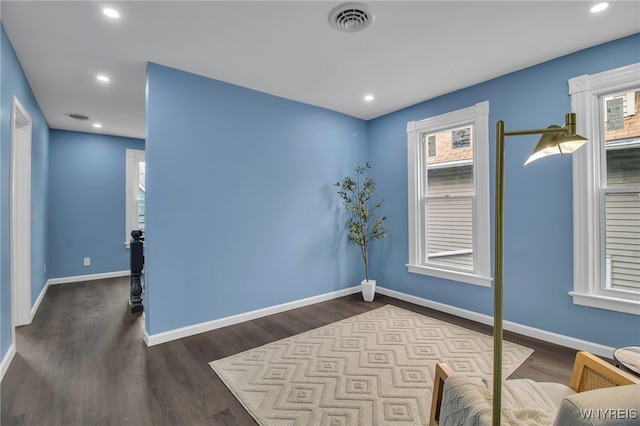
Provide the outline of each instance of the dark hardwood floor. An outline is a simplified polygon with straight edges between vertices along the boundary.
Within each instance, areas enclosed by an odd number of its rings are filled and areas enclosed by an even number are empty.
[[[128,304],[129,278],[115,279],[50,286],[32,324],[16,329],[17,353],[1,384],[1,426],[18,425],[172,425],[249,425],[256,424],[209,366],[209,362],[389,304],[394,305],[491,335],[491,327],[378,294],[373,303],[366,303],[356,294],[147,348],[142,339],[142,316],[130,314]],[[504,339],[533,348],[536,352],[510,377],[569,383],[575,350],[507,332]]]

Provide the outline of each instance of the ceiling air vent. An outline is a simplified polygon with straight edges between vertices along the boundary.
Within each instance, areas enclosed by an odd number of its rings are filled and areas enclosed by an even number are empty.
[[[374,21],[374,16],[366,5],[359,3],[345,3],[333,8],[329,15],[329,21],[332,26],[339,31],[351,33],[362,31],[370,25]]]
[[[83,114],[73,113],[66,113],[65,116],[69,117],[75,120],[82,121],[88,120],[89,118],[89,117]]]

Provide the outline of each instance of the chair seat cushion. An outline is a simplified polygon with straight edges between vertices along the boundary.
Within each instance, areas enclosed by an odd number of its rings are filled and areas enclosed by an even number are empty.
[[[445,382],[440,414],[440,426],[480,426],[491,425],[492,400],[491,383],[491,377],[481,379],[462,376],[451,376]],[[501,424],[512,426],[552,426],[557,410],[557,406],[538,383],[527,379],[503,380],[501,412]],[[553,392],[553,400],[566,394],[567,390],[552,386],[546,386]]]

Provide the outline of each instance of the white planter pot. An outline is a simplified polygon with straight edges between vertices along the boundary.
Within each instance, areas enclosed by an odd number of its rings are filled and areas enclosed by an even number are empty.
[[[373,301],[375,296],[376,282],[375,280],[363,280],[361,283],[361,289],[364,301],[370,302]]]

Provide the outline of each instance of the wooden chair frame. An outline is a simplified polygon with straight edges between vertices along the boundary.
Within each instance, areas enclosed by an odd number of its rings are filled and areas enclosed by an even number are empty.
[[[608,387],[636,384],[640,384],[640,378],[634,376],[607,362],[588,352],[581,351],[576,354],[569,387],[576,392],[581,392]],[[437,363],[435,372],[433,393],[429,426],[439,426],[440,411],[443,394],[444,384],[447,378],[455,374],[446,363]]]
[[[438,426],[439,422],[441,405],[443,394],[445,380],[454,374],[454,373],[446,363],[437,363],[436,366],[434,379],[432,400],[430,418],[429,426]]]

